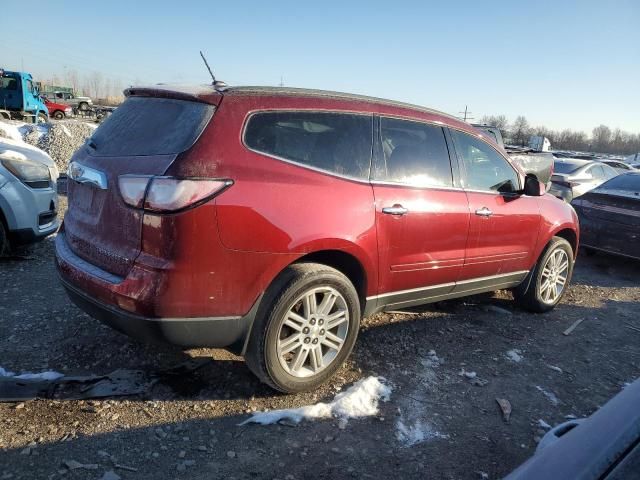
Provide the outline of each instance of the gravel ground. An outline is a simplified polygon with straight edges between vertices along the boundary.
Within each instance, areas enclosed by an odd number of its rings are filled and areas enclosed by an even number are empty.
[[[99,479],[112,470],[121,479],[211,479],[392,478],[480,479],[501,477],[530,456],[544,431],[537,425],[540,418],[552,425],[564,421],[566,415],[587,416],[640,374],[640,333],[625,327],[630,322],[640,326],[640,263],[608,256],[579,257],[570,291],[554,312],[538,316],[516,309],[506,291],[436,304],[404,314],[382,314],[366,319],[352,357],[329,384],[312,393],[282,396],[257,382],[240,359],[224,351],[202,349],[182,351],[169,347],[141,345],[99,324],[70,304],[57,281],[53,262],[53,242],[45,239],[26,256],[0,260],[0,367],[17,372],[53,370],[69,375],[105,374],[122,367],[155,372],[199,356],[214,359],[186,377],[164,377],[143,395],[99,400],[44,400],[0,404],[0,479]],[[381,404],[378,416],[344,422],[321,420],[297,425],[238,426],[252,411],[300,406],[333,399],[335,393],[367,375],[382,375],[394,386],[390,401]],[[513,409],[510,422],[504,422],[495,398],[509,399]],[[585,319],[569,336],[562,332],[579,319]]]

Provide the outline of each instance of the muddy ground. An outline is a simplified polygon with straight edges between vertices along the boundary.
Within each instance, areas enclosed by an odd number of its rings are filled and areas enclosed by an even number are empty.
[[[536,316],[517,309],[506,291],[431,305],[406,314],[382,314],[366,319],[352,357],[331,382],[312,394],[281,395],[260,384],[239,358],[223,351],[200,349],[183,352],[170,347],[141,345],[99,324],[72,305],[58,283],[53,263],[53,241],[47,240],[36,246],[27,257],[0,260],[0,367],[16,372],[54,370],[69,375],[105,374],[122,367],[157,372],[195,357],[214,359],[188,376],[164,376],[143,395],[99,400],[37,400],[18,403],[0,403],[0,479],[98,479],[111,470],[122,479],[192,479],[413,478],[458,479],[500,478],[533,454],[540,436],[539,418],[553,425],[564,421],[566,415],[587,416],[640,374],[640,333],[626,324],[640,325],[640,263],[603,255],[579,256],[572,285],[562,303],[551,313]],[[238,426],[252,411],[300,406],[333,399],[336,392],[369,375],[382,375],[394,386],[390,401],[381,404],[379,416],[351,420],[345,425],[335,420],[306,421],[298,425]],[[509,424],[504,421],[495,398],[509,399],[513,410]],[[68,469],[64,461],[77,461],[91,468]],[[562,333],[578,319],[585,319],[569,336]],[[476,372],[473,379],[459,373]]]

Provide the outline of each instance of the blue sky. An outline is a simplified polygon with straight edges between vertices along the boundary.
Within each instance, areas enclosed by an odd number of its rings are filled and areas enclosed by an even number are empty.
[[[203,49],[218,78],[231,84],[278,85],[282,75],[285,85],[346,91],[412,102],[456,114],[467,104],[476,118],[486,114],[525,115],[532,124],[589,131],[601,123],[640,133],[640,0],[518,2],[514,1],[337,1],[307,2],[303,1],[225,2],[199,1],[113,1],[105,2],[28,0],[1,3],[2,39],[0,46],[0,65],[7,69],[24,69],[42,77],[63,76],[66,67],[86,76],[95,70],[120,80],[123,84],[169,82],[208,82],[208,76],[197,51]],[[30,21],[38,15],[39,27]]]

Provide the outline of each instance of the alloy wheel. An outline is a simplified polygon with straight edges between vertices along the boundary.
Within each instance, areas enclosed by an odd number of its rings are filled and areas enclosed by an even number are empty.
[[[315,375],[327,368],[334,360],[344,345],[349,329],[350,318],[346,300],[340,292],[333,287],[324,286],[313,288],[304,292],[292,303],[280,325],[277,343],[277,353],[280,364],[290,375],[301,378]]]
[[[540,297],[546,304],[554,304],[561,296],[566,286],[567,279],[569,272],[569,260],[568,255],[564,249],[558,248],[549,256],[544,266],[540,280],[540,289],[539,291]]]

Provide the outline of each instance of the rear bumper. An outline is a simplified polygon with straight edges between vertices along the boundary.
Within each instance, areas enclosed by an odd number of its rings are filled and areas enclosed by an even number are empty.
[[[236,353],[241,353],[261,299],[260,294],[244,315],[232,315],[194,316],[164,315],[157,304],[171,295],[162,287],[168,283],[180,283],[179,279],[175,280],[161,271],[154,271],[136,264],[125,278],[116,276],[99,268],[77,256],[68,246],[63,229],[56,238],[56,264],[60,280],[72,301],[85,312],[109,326],[136,339],[147,342],[168,343],[183,347],[197,347],[228,348]]]
[[[116,330],[140,341],[154,343],[167,343],[183,347],[208,347],[217,348],[230,347],[234,351],[241,352],[244,346],[244,342],[254,319],[260,298],[248,314],[238,317],[173,318],[149,318],[133,314],[119,308],[105,304],[93,298],[61,278],[61,282],[71,300],[83,311]]]

